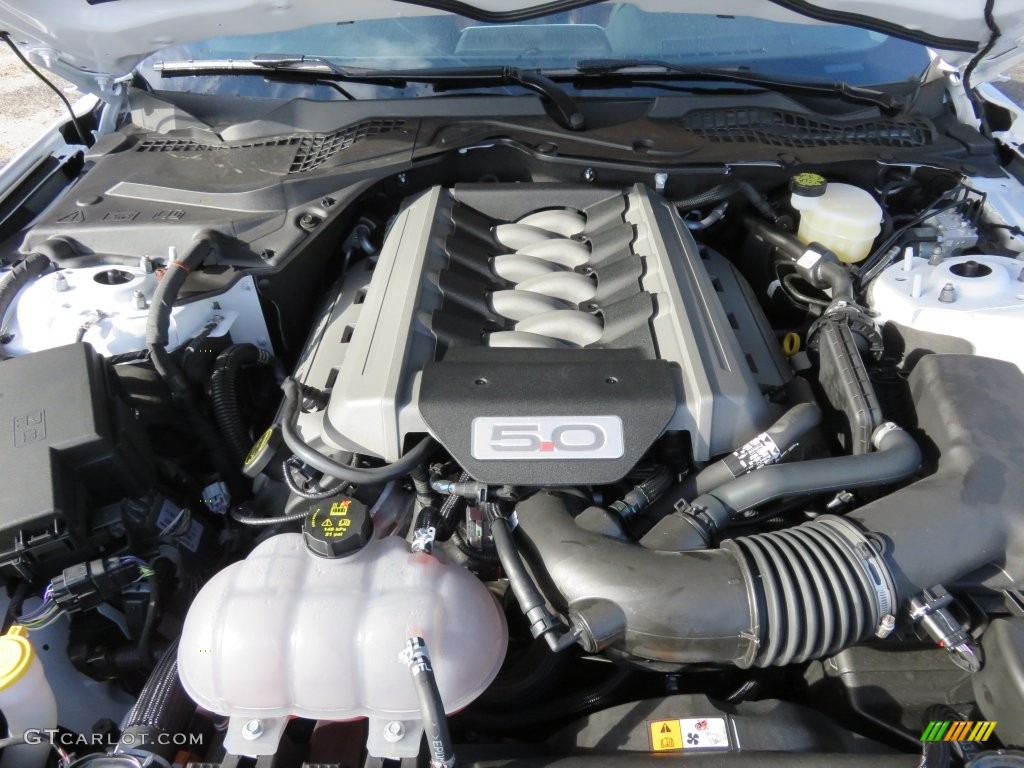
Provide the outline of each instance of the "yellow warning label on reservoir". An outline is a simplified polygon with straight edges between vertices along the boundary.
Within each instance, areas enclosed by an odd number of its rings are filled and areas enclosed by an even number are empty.
[[[657,752],[683,749],[680,721],[676,720],[670,720],[650,721],[650,730],[652,751]]]

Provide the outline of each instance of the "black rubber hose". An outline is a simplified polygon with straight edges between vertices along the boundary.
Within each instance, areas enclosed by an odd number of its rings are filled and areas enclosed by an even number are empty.
[[[558,624],[547,609],[545,601],[522,560],[509,521],[498,513],[497,504],[485,503],[484,509],[490,523],[496,551],[501,564],[517,602],[530,624],[531,634],[535,637],[547,636],[558,628]]]
[[[560,675],[570,655],[559,653],[553,653],[543,641],[534,639],[525,650],[521,657],[515,659],[509,669],[502,669],[495,681],[474,701],[473,708],[509,710],[514,707],[520,707],[538,701],[559,682]]]
[[[749,232],[775,249],[777,253],[786,260],[795,264],[812,247],[804,244],[793,235],[772,224],[750,215],[744,215],[741,222]],[[852,276],[831,252],[821,246],[814,247],[825,256],[814,268],[812,274],[802,276],[812,279],[812,282],[826,286],[832,290],[832,303],[841,300],[851,302],[855,299]]]
[[[429,474],[425,468],[420,465],[411,469],[409,473],[409,477],[413,484],[418,505],[423,508],[435,507],[435,495],[431,487]]]
[[[328,476],[350,483],[370,485],[383,483],[405,475],[424,462],[434,448],[434,442],[430,437],[425,438],[394,463],[376,468],[361,468],[343,465],[321,454],[305,442],[295,429],[301,403],[298,384],[289,377],[282,385],[284,396],[281,418],[282,439],[295,456],[305,464]]]
[[[0,333],[2,333],[5,326],[4,321],[18,294],[24,286],[40,276],[51,266],[51,262],[44,255],[34,253],[27,256],[12,268],[0,281]]]
[[[761,216],[774,223],[779,219],[765,197],[750,182],[740,181],[730,181],[684,199],[672,201],[674,206],[682,211],[686,211],[717,204],[727,200],[737,195],[742,194]]]
[[[420,636],[409,639],[407,646],[408,662],[418,700],[432,768],[452,768],[455,764],[455,755],[444,706],[437,683],[425,641]]]
[[[703,494],[658,522],[640,541],[643,546],[656,551],[678,551],[704,549],[713,545],[739,514],[777,500],[866,487],[879,486],[905,479],[919,469],[921,464],[920,448],[912,437],[890,422],[876,429],[874,439],[877,452],[849,455],[765,467],[727,482],[710,492]]]
[[[918,444],[908,433],[890,423],[877,428],[874,438],[877,452],[865,454],[841,456],[769,466],[739,477],[696,499],[693,507],[721,506],[730,517],[778,499],[873,486],[880,486],[906,479],[921,467],[921,453]]]
[[[807,433],[819,424],[821,417],[821,410],[813,403],[799,403],[790,409],[777,421],[764,432],[742,446],[728,456],[707,466],[699,472],[685,479],[670,495],[672,499],[692,500],[697,496],[708,492],[745,473],[758,468],[756,464],[758,457],[751,454],[761,446],[773,451],[776,460],[790,450]]]
[[[239,375],[243,367],[260,364],[267,365],[272,363],[272,357],[269,353],[250,344],[238,344],[227,348],[218,355],[211,373],[211,399],[215,417],[220,431],[233,455],[233,459],[240,467],[252,446],[249,431],[241,412]]]
[[[559,698],[533,709],[521,709],[517,707],[510,707],[500,712],[487,711],[472,707],[457,716],[459,722],[482,731],[502,733],[514,733],[536,730],[613,705],[617,694],[632,677],[632,672],[627,669],[619,668],[614,670],[608,679],[568,697]]]
[[[186,693],[179,679],[177,658],[178,644],[177,640],[171,643],[150,675],[135,704],[125,717],[120,741],[114,753],[152,754],[170,762],[180,748],[173,744],[160,744],[159,741],[174,741],[164,736],[183,733],[196,709],[196,705]]]

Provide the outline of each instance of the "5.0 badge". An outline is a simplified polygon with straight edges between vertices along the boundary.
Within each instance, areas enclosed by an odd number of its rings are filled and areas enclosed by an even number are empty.
[[[477,460],[584,460],[621,458],[624,454],[623,425],[618,415],[601,416],[486,417],[478,417],[473,420],[471,430],[471,454]]]

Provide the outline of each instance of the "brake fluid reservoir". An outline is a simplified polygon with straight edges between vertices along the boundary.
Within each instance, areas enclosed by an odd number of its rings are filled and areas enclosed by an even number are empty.
[[[829,183],[819,174],[802,173],[792,179],[792,206],[801,213],[797,238],[806,245],[816,241],[831,250],[845,263],[855,263],[861,261],[870,253],[873,242],[880,232],[883,215],[882,209],[871,194],[859,187],[838,183]]]
[[[494,680],[504,659],[507,641],[505,618],[493,594],[470,572],[424,553],[412,553],[401,537],[371,539],[355,551],[336,548],[329,537],[306,543],[300,533],[273,536],[255,548],[246,560],[233,564],[212,578],[193,601],[184,625],[178,653],[180,678],[186,691],[202,708],[231,717],[224,746],[231,754],[272,755],[289,716],[336,721],[369,717],[368,752],[377,757],[397,758],[417,755],[422,729],[418,700],[407,666],[398,660],[408,637],[419,635],[427,641],[446,712],[454,712],[470,704]],[[317,528],[329,524],[336,529],[345,516],[328,510],[309,518]]]

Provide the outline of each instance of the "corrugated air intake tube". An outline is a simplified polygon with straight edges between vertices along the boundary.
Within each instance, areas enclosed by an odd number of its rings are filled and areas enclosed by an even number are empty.
[[[589,502],[573,492],[541,492],[516,504],[520,548],[548,602],[568,619],[587,651],[605,650],[666,663],[730,662],[742,667],[784,665],[826,656],[876,635],[884,638],[907,613],[909,600],[942,582],[982,583],[989,589],[1011,588],[1024,577],[1024,519],[1020,512],[1024,475],[1019,468],[1019,440],[1024,431],[1024,416],[1017,405],[1024,397],[1024,375],[1012,364],[974,356],[929,355],[919,362],[908,379],[917,421],[912,433],[923,449],[925,477],[841,517],[827,515],[781,531],[730,538],[727,531],[721,546],[663,552],[583,528],[574,518]],[[731,481],[747,488],[757,474],[779,468],[766,467]],[[849,456],[854,481],[866,456]],[[811,493],[815,487],[813,462],[805,462]],[[729,498],[728,482],[713,493]],[[881,476],[879,483],[893,482],[893,476]],[[830,473],[843,465],[825,464]]]

